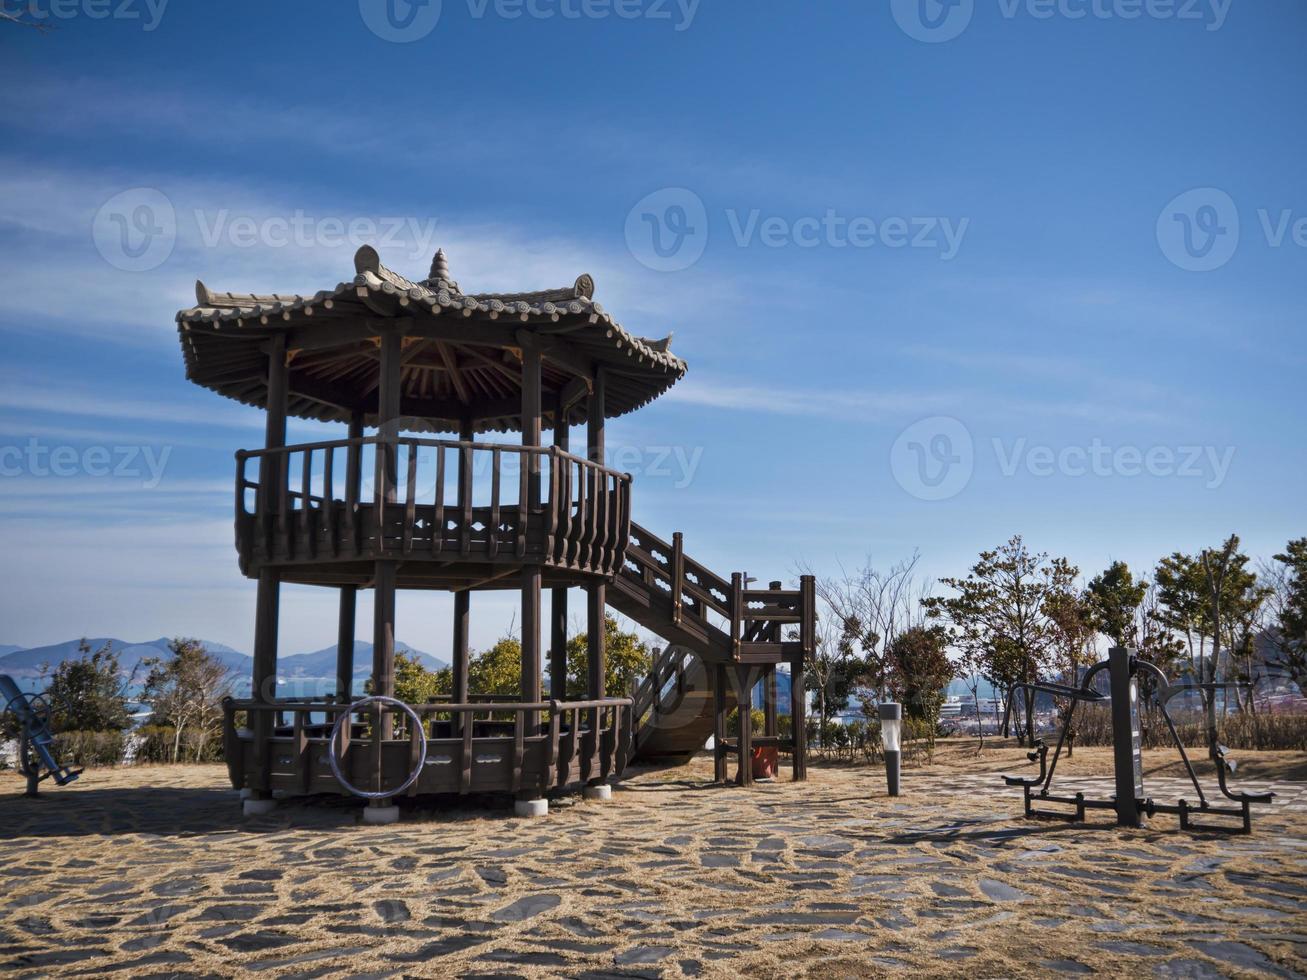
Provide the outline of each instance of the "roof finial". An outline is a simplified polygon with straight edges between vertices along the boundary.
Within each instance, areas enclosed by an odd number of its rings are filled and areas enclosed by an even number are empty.
[[[450,280],[449,267],[443,249],[438,249],[433,258],[430,270],[429,280]]]

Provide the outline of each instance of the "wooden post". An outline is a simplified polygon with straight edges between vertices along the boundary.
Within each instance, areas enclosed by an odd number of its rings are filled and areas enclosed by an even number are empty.
[[[562,700],[566,695],[567,669],[568,589],[564,587],[554,587],[551,594],[551,629],[549,671],[550,675],[550,697]],[[564,406],[559,402],[554,421],[554,445],[565,452],[569,449],[570,431]],[[556,500],[552,504],[560,509],[559,515],[560,520],[565,516],[561,509],[570,506],[570,500]],[[557,466],[561,463],[556,458],[552,465]]]
[[[714,770],[715,782],[726,783],[728,772],[727,763],[726,732],[727,711],[726,706],[727,668],[725,664],[716,664],[713,669],[714,729]]]
[[[397,430],[394,425],[399,417],[402,337],[398,331],[392,330],[381,335],[380,383],[378,389],[378,431],[381,438],[377,446],[380,481],[373,507],[385,504],[387,513],[392,512],[397,498]],[[383,559],[376,561],[374,574],[373,693],[389,697],[394,697],[394,639],[397,562]],[[374,716],[373,747],[373,789],[381,789],[383,777],[383,745],[387,735],[389,713],[379,709]],[[377,526],[377,553],[384,553],[386,527],[384,521]]]
[[[738,725],[737,754],[738,763],[737,784],[743,787],[752,786],[752,737],[753,733],[752,716],[752,697],[757,678],[756,668],[745,665],[736,665],[733,679],[736,683],[736,692]]]
[[[469,641],[470,606],[470,589],[462,589],[454,593],[452,658],[453,678],[453,703],[467,703],[468,698],[470,646]],[[460,515],[472,497],[472,472],[465,454],[461,450],[458,454],[458,510]],[[474,438],[474,426],[472,420],[465,418],[461,423],[459,437],[460,441],[471,442]],[[461,734],[465,724],[470,727],[470,715],[461,711],[454,718],[455,734]]]
[[[337,660],[336,669],[337,679],[335,692],[339,701],[347,703],[352,699],[352,682],[354,666],[357,598],[357,587],[352,584],[340,587],[338,624]]]
[[[259,574],[256,598],[256,614],[253,656],[252,698],[268,705],[275,700],[281,569],[264,567]],[[265,449],[277,449],[285,446],[288,380],[285,335],[278,335],[271,340],[268,350],[267,409],[265,424]],[[250,726],[254,733],[256,786],[249,787],[261,794],[269,792],[267,763],[274,720],[271,711],[255,711]],[[263,456],[260,466],[261,511],[269,521],[281,498],[281,489],[285,479],[285,460],[283,455]]]
[[[791,661],[790,684],[793,780],[798,781],[806,781],[806,761],[807,743],[806,720],[806,700],[804,662],[801,656]]]
[[[605,628],[606,586],[601,582],[587,586],[587,698],[597,700],[606,696],[606,632]],[[587,434],[588,448],[587,455],[590,460],[601,465],[605,463],[606,385],[605,372],[601,369],[596,371],[593,392],[589,400]],[[589,712],[591,738],[596,738],[602,714],[597,708]]]
[[[541,697],[541,565],[533,564],[523,568],[521,586],[522,653],[521,666],[521,695],[524,702],[539,702]],[[521,405],[522,443],[523,447],[538,447],[541,442],[541,354],[538,347],[524,343],[522,350],[522,400]],[[528,467],[527,499],[519,501],[519,519],[528,529],[532,515],[540,509],[540,463],[538,454],[528,454],[522,464]],[[526,712],[524,719],[527,735],[538,735],[539,711]]]
[[[337,659],[336,673],[337,677],[336,692],[338,700],[347,703],[352,699],[352,682],[354,666],[357,596],[357,586],[347,585],[340,588],[338,626]],[[360,454],[357,447],[351,446],[347,451],[346,485],[356,487],[361,474]],[[355,440],[363,437],[363,415],[357,410],[352,413],[348,431],[348,439]],[[353,514],[347,511],[343,519],[347,527],[353,522]],[[332,487],[324,487],[324,498],[331,498]]]
[[[523,702],[539,702],[541,697],[541,568],[537,564],[523,568],[521,584],[522,588],[521,605],[522,631],[521,693]],[[538,735],[540,716],[538,710],[526,713],[527,735]]]

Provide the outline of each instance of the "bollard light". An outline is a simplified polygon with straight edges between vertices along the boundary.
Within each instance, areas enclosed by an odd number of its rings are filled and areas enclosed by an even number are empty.
[[[900,704],[891,702],[880,703],[878,707],[889,795],[893,797],[899,796],[900,786],[901,739],[902,710]]]

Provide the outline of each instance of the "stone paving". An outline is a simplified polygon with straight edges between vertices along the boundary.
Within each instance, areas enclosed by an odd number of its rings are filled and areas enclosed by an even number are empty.
[[[1150,830],[1120,832],[1098,814],[1091,826],[1019,820],[1020,794],[994,775],[907,773],[904,798],[886,799],[880,770],[813,768],[808,784],[770,783],[749,790],[706,788],[687,773],[638,773],[606,804],[559,800],[544,820],[516,820],[504,804],[465,805],[453,811],[410,810],[396,827],[363,826],[356,805],[289,801],[268,817],[244,820],[221,767],[196,766],[88,772],[78,784],[31,802],[16,796],[17,780],[0,782],[0,969],[21,976],[76,976],[485,977],[878,976],[910,971],[924,975],[1035,976],[1096,972],[1165,977],[1301,976],[1307,968],[1307,783],[1278,782],[1276,803],[1260,809],[1250,838],[1180,833],[1173,818],[1158,818]],[[1148,791],[1157,798],[1185,792],[1180,780],[1153,779]],[[1109,779],[1068,781],[1107,794]]]

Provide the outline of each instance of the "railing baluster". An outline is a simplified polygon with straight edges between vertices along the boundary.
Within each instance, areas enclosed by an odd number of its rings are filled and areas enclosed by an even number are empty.
[[[375,548],[378,554],[385,550],[386,492],[386,473],[388,464],[389,444],[379,439],[374,448],[374,481],[373,506],[375,519],[374,524],[376,537]]]
[[[516,539],[516,555],[520,558],[525,556],[527,544],[527,526],[530,516],[529,484],[530,472],[530,463],[527,452],[523,452],[519,458],[519,500],[518,504],[519,518]]]
[[[566,565],[570,560],[570,537],[572,525],[571,472],[571,460],[560,456],[560,477],[559,500],[560,526],[557,542],[556,561]]]
[[[407,447],[408,453],[405,494],[406,494],[405,522],[403,532],[403,548],[405,555],[412,551],[413,534],[416,521],[416,482],[418,447],[415,441],[407,441],[403,444]]]
[[[731,574],[731,582],[729,594],[730,624],[730,635],[733,657],[738,660],[740,648],[740,633],[743,616],[743,596],[742,573],[735,572]]]
[[[335,447],[328,446],[324,451],[323,476],[322,517],[332,557],[338,557],[340,549],[339,542],[339,535],[336,525],[334,498],[334,479],[333,464]]]
[[[608,494],[609,475],[596,468],[595,473],[596,487],[599,492],[599,501],[598,522],[595,546],[592,553],[592,563],[597,571],[606,570],[607,564],[606,546],[608,538],[608,526],[610,519],[611,502]]]
[[[412,772],[420,766],[425,766],[425,761],[421,756],[421,729],[425,724],[425,715],[419,714],[421,720],[419,725],[414,725],[405,713],[405,719],[409,732],[409,772]],[[406,796],[412,797],[417,795],[421,781],[421,775],[406,789]]]
[[[361,552],[362,545],[359,521],[359,485],[361,481],[361,469],[362,443],[351,441],[347,449],[345,500],[345,513],[344,517],[350,545],[356,555]]]
[[[498,553],[501,518],[501,451],[496,447],[492,452],[491,502],[487,549],[488,555],[493,559]]]
[[[289,557],[289,541],[288,520],[289,500],[289,484],[288,449],[274,453],[274,467],[277,477],[276,483],[278,504],[277,523],[279,554],[283,557]]]
[[[558,464],[561,452],[555,447],[549,450],[547,454],[549,462],[549,487],[548,504],[546,508],[546,533],[543,551],[546,560],[552,560],[554,555],[555,538],[560,520],[559,509],[558,492],[560,483],[558,471]]]
[[[587,516],[584,539],[584,549],[582,557],[583,567],[592,568],[594,556],[593,547],[596,536],[596,525],[598,509],[597,490],[598,471],[594,467],[590,466],[585,468],[584,481],[584,491],[587,502]]]
[[[462,507],[461,526],[461,554],[465,556],[470,553],[471,545],[472,503],[473,458],[471,445],[464,445],[461,449],[460,496]]]
[[[316,557],[316,550],[314,544],[310,519],[312,515],[310,506],[312,465],[313,449],[308,449],[303,454],[303,458],[301,478],[301,501],[300,530],[307,552],[310,556]]]
[[[293,731],[296,750],[296,761],[295,770],[301,794],[308,794],[312,780],[312,772],[310,764],[309,743],[305,728],[304,712],[298,710],[294,712],[294,726]]]
[[[684,582],[684,564],[683,533],[677,530],[673,535],[671,579],[672,614],[672,623],[680,625],[682,612],[682,598]]]
[[[473,758],[473,733],[475,713],[469,709],[458,712],[463,719],[462,726],[462,738],[460,756],[460,793],[465,795],[471,792],[471,781]]]
[[[445,530],[444,498],[445,470],[445,447],[438,445],[436,449],[436,476],[434,500],[434,525],[430,545],[432,554],[437,555],[441,553],[443,546]]]

